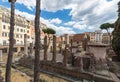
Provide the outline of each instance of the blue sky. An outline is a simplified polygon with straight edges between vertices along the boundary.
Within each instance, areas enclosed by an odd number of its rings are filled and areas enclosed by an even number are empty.
[[[113,23],[117,18],[117,4],[119,0],[40,0],[42,1],[41,4],[41,22],[45,23],[48,27],[55,29],[59,35],[67,33],[70,34],[79,33],[88,32],[92,32],[99,29],[99,26],[104,23],[108,22]],[[35,0],[17,0],[16,4],[15,5],[16,9],[15,13],[25,17],[30,20],[34,20],[35,8]],[[4,6],[2,7],[10,8],[10,3],[8,3],[8,0],[0,0],[0,5]]]

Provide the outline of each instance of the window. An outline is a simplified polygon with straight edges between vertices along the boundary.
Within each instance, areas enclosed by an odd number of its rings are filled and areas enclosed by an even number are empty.
[[[19,36],[22,38],[22,35]]]
[[[6,45],[7,44],[5,39],[4,41],[3,39],[3,45]]]
[[[6,32],[2,32],[2,35],[3,37],[7,37],[7,33]]]
[[[21,51],[24,51],[24,47],[21,47]]]
[[[27,30],[27,33],[29,33],[29,30]]]
[[[5,37],[7,37],[7,33],[5,33]]]
[[[16,34],[16,38],[19,38],[19,34]]]
[[[13,48],[13,51],[16,52],[17,52],[17,48]]]
[[[3,25],[3,29],[6,29],[6,27],[7,26]]]
[[[23,32],[23,29],[21,29],[21,32]]]
[[[18,33],[19,32],[19,28],[17,28]]]
[[[7,53],[7,48],[3,48],[2,52],[5,53]]]

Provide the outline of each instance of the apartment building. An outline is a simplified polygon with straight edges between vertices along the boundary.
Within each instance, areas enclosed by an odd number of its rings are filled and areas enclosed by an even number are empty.
[[[41,37],[40,35],[41,41],[42,45],[44,42],[44,38],[46,34],[41,30],[43,29],[49,28],[45,25],[46,24],[40,23],[40,29],[41,27],[40,32]],[[30,29],[30,33],[31,37],[33,43],[35,43],[35,34],[34,23],[32,23],[32,25]]]
[[[100,43],[102,43],[102,36],[103,34],[101,30],[96,30],[95,33],[95,42]]]
[[[15,45],[23,45],[24,43],[24,36],[26,33],[27,37],[27,42],[28,44],[32,42],[34,43],[35,41],[35,36],[34,21],[32,20],[27,20],[26,18],[19,15],[15,14],[15,20],[14,33]],[[9,37],[10,23],[10,12],[9,10],[5,8],[0,6],[0,45],[8,45],[9,43]],[[42,23],[40,23],[40,25],[42,29],[40,29],[41,33],[40,31],[41,35],[41,41],[43,44],[44,36],[44,32],[42,30],[43,28],[47,28],[48,27],[44,24]]]
[[[85,32],[85,34],[87,37],[87,39],[88,37],[90,42],[95,42],[95,32]]]

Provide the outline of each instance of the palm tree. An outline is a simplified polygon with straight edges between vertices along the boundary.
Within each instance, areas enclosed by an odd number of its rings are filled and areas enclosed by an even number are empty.
[[[110,28],[114,28],[114,24],[106,23],[102,24],[100,27],[100,29],[102,29],[106,30],[108,35],[110,39],[110,47],[111,45],[111,40],[112,42],[111,35],[111,34],[109,30]]]
[[[5,81],[6,82],[10,82],[11,80],[10,81],[11,75],[11,67],[13,54],[14,38],[14,24],[15,26],[14,22],[15,18],[14,20],[15,8],[14,8],[16,0],[9,0],[7,1],[11,2],[11,12],[10,25],[9,39],[9,49],[7,63],[6,68]]]
[[[34,67],[34,82],[39,82],[39,78],[40,72],[39,74],[40,70],[39,72],[40,58],[40,44],[41,46],[40,41],[40,30],[39,26],[40,22],[40,6],[41,0],[36,0],[36,10],[35,23],[35,54]]]

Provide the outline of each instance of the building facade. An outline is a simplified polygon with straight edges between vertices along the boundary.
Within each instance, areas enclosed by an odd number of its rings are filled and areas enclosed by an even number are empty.
[[[89,39],[90,42],[95,42],[95,32],[85,32],[85,34]]]
[[[101,30],[96,30],[95,33],[95,42],[100,43],[102,43],[102,34],[103,34]]]
[[[33,42],[34,44],[35,40],[35,36],[34,21],[32,20],[27,20],[26,18],[19,15],[15,14],[15,20],[14,33],[15,45],[24,45],[24,36],[26,33],[27,37],[27,42],[28,44]],[[10,24],[10,12],[9,10],[5,8],[0,6],[0,45],[8,45],[9,43],[9,38]],[[41,35],[41,42],[43,42],[44,38],[43,40],[44,36],[44,31],[43,33],[42,29],[40,29],[41,33],[40,31]],[[41,28],[47,28],[47,26],[45,24],[41,23],[40,24]]]

